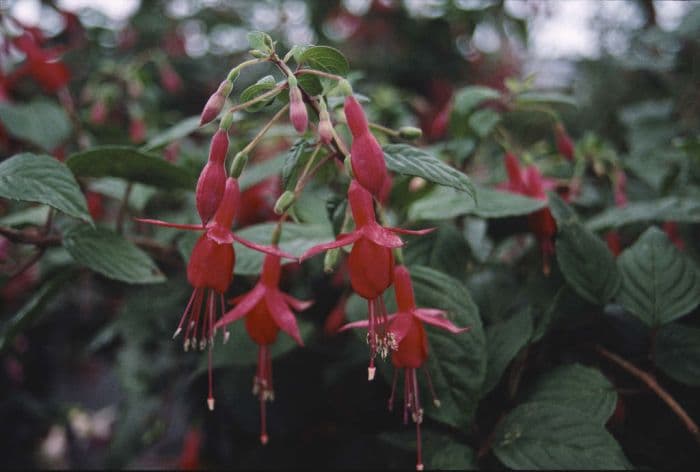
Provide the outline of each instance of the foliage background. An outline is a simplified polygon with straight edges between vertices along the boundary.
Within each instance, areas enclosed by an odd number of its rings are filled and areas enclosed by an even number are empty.
[[[414,430],[386,411],[388,379],[365,383],[366,346],[354,334],[329,335],[323,327],[347,291],[347,280],[322,275],[320,257],[286,272],[284,287],[297,297],[315,299],[315,306],[299,316],[307,346],[301,350],[281,338],[275,360],[276,398],[269,411],[271,443],[259,446],[257,401],[250,391],[256,348],[239,329],[232,342],[215,351],[217,409],[206,411],[203,356],[185,354],[170,336],[190,293],[183,271],[193,241],[172,231],[141,228],[129,218],[148,214],[183,222],[195,214],[192,187],[205,158],[213,127],[195,127],[202,106],[230,68],[247,57],[246,32],[257,29],[269,32],[283,49],[311,41],[339,48],[349,61],[355,91],[368,97],[371,120],[393,128],[412,124],[424,129],[419,146],[469,175],[483,197],[476,207],[460,194],[404,176],[395,177],[388,217],[403,224],[439,227],[434,235],[409,240],[406,253],[421,304],[444,307],[474,329],[463,343],[431,331],[431,372],[445,379],[438,388],[444,408],[428,412],[424,446],[428,468],[520,468],[689,467],[700,462],[697,438],[657,395],[601,352],[616,353],[645,371],[694,418],[700,418],[700,351],[698,250],[700,210],[700,96],[700,7],[692,3],[678,25],[663,30],[655,23],[660,2],[624,1],[639,22],[599,21],[602,53],[586,59],[564,58],[539,70],[529,61],[528,31],[549,4],[529,1],[521,11],[497,1],[380,2],[234,2],[141,2],[127,20],[114,22],[94,11],[81,12],[75,31],[52,25],[53,2],[44,2],[48,46],[67,46],[61,60],[70,68],[69,98],[28,79],[14,83],[0,106],[2,163],[24,151],[67,159],[86,196],[91,218],[108,229],[120,225],[128,237],[148,236],[159,243],[145,249],[146,265],[114,275],[123,252],[82,253],[76,219],[55,213],[50,234],[63,236],[21,277],[10,276],[35,254],[35,247],[0,239],[1,451],[9,467],[220,467],[243,468],[321,467],[342,468],[410,467],[413,463]],[[581,174],[583,190],[567,204],[551,195],[549,203],[559,227],[550,276],[542,274],[542,261],[525,216],[543,202],[503,200],[485,190],[505,180],[503,142],[561,183]],[[277,176],[294,140],[288,125],[281,125],[257,152],[248,173],[247,213],[238,220],[241,228],[272,219],[271,207],[282,188]],[[342,199],[330,171],[307,189],[296,207],[305,230],[288,231],[291,246],[331,239],[327,207]],[[0,226],[32,235],[47,219],[47,206],[0,199]],[[551,113],[559,115],[576,144],[578,169],[556,150]],[[256,260],[241,250],[230,296],[242,293],[255,283]],[[264,111],[237,121],[234,148],[241,149],[270,115]],[[493,51],[480,51],[473,38],[485,28],[499,41]],[[234,96],[272,70],[248,70],[237,83]],[[615,204],[616,170],[625,171],[627,205]],[[2,54],[3,75],[22,64],[22,55]],[[363,316],[361,300],[350,296],[345,309],[348,318]],[[119,172],[108,164],[132,152],[134,163]],[[182,83],[168,85],[162,74],[163,63],[175,70]],[[265,242],[268,226],[241,231]],[[95,119],[96,102],[108,107],[104,120]],[[157,170],[164,159],[174,163],[178,171]],[[550,78],[560,66],[569,71],[561,81]],[[624,252],[615,259],[611,230]],[[120,203],[129,184],[129,205]],[[94,260],[105,260],[106,270],[95,267]]]

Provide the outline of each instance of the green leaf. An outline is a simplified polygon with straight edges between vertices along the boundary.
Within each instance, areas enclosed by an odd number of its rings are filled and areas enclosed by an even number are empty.
[[[657,334],[655,355],[654,360],[657,366],[673,379],[684,384],[696,387],[700,386],[700,328],[686,326],[676,323],[671,323],[662,327]]]
[[[75,270],[63,270],[56,276],[45,282],[35,291],[29,299],[12,318],[2,324],[2,328],[0,331],[0,353],[4,352],[13,342],[15,337],[25,329],[31,326],[42,313],[46,305],[59,291],[65,284],[75,276]]]
[[[285,223],[283,229],[279,244],[280,249],[296,256],[301,255],[312,246],[335,239],[330,224],[301,224]],[[239,244],[235,244],[236,260],[234,273],[242,275],[259,275],[265,255]],[[247,227],[237,232],[238,236],[260,244],[269,245],[275,223],[265,223]]]
[[[46,204],[62,212],[92,224],[92,219],[88,211],[85,199],[73,175],[64,164],[49,156],[25,153],[14,156],[0,163],[0,197],[17,200],[34,202]]]
[[[498,426],[495,433],[493,451],[500,461],[511,469],[577,469],[626,469],[631,467],[619,445],[603,426],[578,410],[559,405],[540,402],[529,402],[520,405],[510,412]]]
[[[529,214],[546,206],[546,201],[531,198],[512,193],[479,186],[475,186],[476,201],[467,197],[464,193],[448,188],[439,187],[410,206],[408,210],[408,218],[415,221],[422,220],[431,220],[450,219],[457,216],[469,214],[487,218],[501,218]]]
[[[431,267],[458,278],[463,278],[466,274],[469,250],[467,245],[459,230],[449,224],[442,224],[437,230],[411,241],[404,250],[406,265],[422,265]]]
[[[578,106],[577,102],[574,97],[573,97],[559,93],[551,92],[525,92],[518,95],[515,100],[517,105],[537,105],[541,104],[556,105],[566,105],[576,107]]]
[[[198,115],[186,118],[153,137],[144,145],[140,149],[145,152],[151,151],[166,145],[173,141],[180,139],[190,134],[200,128],[200,116]]]
[[[242,91],[240,95],[240,102],[245,103],[275,88],[277,84],[273,76],[269,75],[262,78]],[[253,112],[258,111],[272,102],[275,97],[273,96],[267,99],[247,107],[245,111]]]
[[[554,192],[548,192],[548,197],[549,207],[553,217],[556,221],[557,225],[561,226],[567,223],[578,221],[578,217],[575,211],[558,195]]]
[[[603,241],[577,221],[559,226],[556,244],[556,256],[560,267],[567,281],[577,293],[587,300],[595,304],[604,304],[613,298],[619,290],[621,285],[621,277],[614,258]]]
[[[505,321],[494,323],[486,328],[486,337],[488,353],[488,364],[486,376],[482,390],[483,394],[490,392],[498,383],[510,362],[529,341],[533,331],[533,322],[530,311],[526,309],[521,311]]]
[[[667,197],[656,200],[633,202],[624,207],[611,207],[587,221],[586,226],[594,231],[610,228],[615,228],[634,223],[652,221],[674,221],[682,223],[700,223],[700,199],[690,197]]]
[[[118,178],[107,177],[92,180],[89,185],[89,190],[117,200],[122,201],[126,192],[127,187],[131,184],[128,202],[129,207],[141,212],[149,201],[157,192],[156,188],[146,185],[137,183],[130,183]]]
[[[320,80],[317,76],[310,74],[302,74],[297,77],[298,82],[298,86],[300,87],[310,95],[313,96],[320,95],[323,91],[323,86]]]
[[[475,413],[481,394],[482,385],[486,374],[486,341],[477,307],[472,300],[469,292],[461,282],[443,273],[427,267],[413,265],[410,270],[418,307],[438,308],[448,311],[448,317],[459,327],[472,327],[468,332],[456,335],[437,328],[427,327],[429,348],[427,364],[437,396],[441,402],[440,409],[429,405],[426,409],[426,414],[434,419],[459,428],[466,428]]]
[[[500,91],[484,86],[469,86],[461,89],[456,93],[454,102],[453,113],[457,113],[465,116],[469,114],[478,106],[484,102],[490,100],[494,100],[500,98]]]
[[[43,205],[34,206],[18,211],[10,213],[0,218],[0,225],[11,226],[20,226],[29,225],[40,226],[44,224],[47,220],[49,213],[52,210],[48,207]]]
[[[575,364],[558,367],[542,376],[531,390],[531,394],[527,396],[527,401],[553,404],[576,410],[584,415],[591,421],[604,426],[607,421],[614,411],[617,400],[617,393],[609,381],[596,369]]]
[[[244,191],[249,188],[278,173],[284,162],[286,156],[285,154],[281,154],[273,158],[265,160],[257,164],[247,167],[239,179],[240,190]]]
[[[282,167],[282,175],[283,187],[287,190],[292,190],[296,184],[303,167],[306,161],[303,157],[309,143],[303,139],[299,139],[289,149],[285,156],[284,164]]]
[[[469,446],[455,439],[452,435],[430,429],[423,426],[421,433],[424,466],[428,470],[478,470],[475,453]],[[413,455],[416,448],[416,436],[414,431],[408,430],[397,432],[385,432],[378,435],[378,439],[398,449],[409,452]]]
[[[273,42],[270,36],[266,33],[259,31],[252,31],[247,34],[247,39],[249,43],[251,49],[258,50],[266,54],[270,54],[272,51],[271,45],[272,47]]]
[[[650,227],[637,241],[634,245],[624,251],[618,258],[618,265],[623,277],[622,289],[619,295],[619,301],[627,310],[636,315],[650,327],[656,327],[670,322],[692,311],[700,302],[700,272],[690,258],[680,253],[668,239],[664,232],[656,227]]]
[[[66,164],[77,177],[117,177],[132,182],[137,182],[165,189],[180,189],[193,190],[197,178],[185,169],[174,165],[156,156],[142,152],[135,148],[124,146],[101,146],[79,153],[73,154],[67,159]]]
[[[475,197],[475,189],[469,178],[463,173],[452,167],[423,150],[406,144],[392,144],[384,146],[384,154],[387,166],[390,170],[402,174],[421,177],[427,180],[444,186],[448,186],[466,192],[471,196]]]
[[[347,60],[341,52],[334,48],[327,46],[313,46],[304,50],[299,56],[299,63],[306,63],[310,68],[337,75],[342,76],[346,76],[349,72],[349,65]]]
[[[63,242],[64,246],[73,258],[79,263],[109,278],[129,283],[152,283],[161,282],[166,279],[155,264],[147,254],[133,244],[114,232],[105,228],[91,228],[84,225],[80,225],[73,228],[64,235]]]
[[[8,102],[0,103],[0,121],[11,136],[33,144],[46,151],[52,151],[61,144],[70,136],[72,129],[69,117],[61,107],[54,103],[40,99],[26,104],[12,104]]]
[[[500,121],[501,117],[499,113],[489,109],[486,109],[477,111],[471,115],[468,121],[469,125],[475,132],[478,137],[483,139],[489,135]]]

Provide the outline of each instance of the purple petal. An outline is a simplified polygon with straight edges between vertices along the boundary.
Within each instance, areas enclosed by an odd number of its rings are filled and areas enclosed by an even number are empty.
[[[134,220],[140,222],[165,227],[187,230],[205,230],[204,226],[200,224],[199,225],[191,224],[181,224],[166,222],[161,220],[138,218],[134,218]]]
[[[446,313],[443,310],[419,308],[414,310],[413,314],[422,321],[426,323],[448,331],[454,334],[457,334],[465,332],[471,329],[471,327],[460,328],[455,325],[445,317]]]
[[[308,301],[300,300],[285,293],[282,293],[282,296],[288,305],[290,305],[294,310],[299,312],[305,310],[315,303],[312,301]]]
[[[289,335],[301,346],[303,346],[303,342],[301,338],[296,318],[285,302],[279,291],[275,290],[267,290],[265,298],[269,310],[273,319],[280,329]]]
[[[251,291],[241,297],[236,297],[240,299],[239,303],[232,309],[224,314],[220,320],[216,323],[214,328],[217,329],[240,319],[247,315],[264,296],[266,291],[264,286],[260,285],[256,285]]]
[[[362,234],[358,231],[354,231],[347,234],[339,234],[336,240],[320,244],[309,249],[298,259],[301,262],[315,255],[327,250],[351,244],[358,240]]]

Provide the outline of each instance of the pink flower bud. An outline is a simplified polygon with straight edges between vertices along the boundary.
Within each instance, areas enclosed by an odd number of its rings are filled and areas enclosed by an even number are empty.
[[[289,92],[290,108],[290,119],[296,131],[300,134],[304,133],[307,127],[308,121],[308,117],[306,107],[303,101],[301,90],[296,86],[290,88]]]
[[[230,81],[224,79],[219,86],[216,92],[210,96],[202,112],[200,119],[200,126],[210,122],[218,116],[224,106],[226,99],[230,93],[233,85]]]
[[[377,140],[370,131],[364,112],[354,97],[348,96],[345,101],[345,111],[347,122],[353,136],[353,140],[351,148],[351,164],[353,173],[356,180],[375,197],[379,198],[388,175],[383,152]]]
[[[555,130],[556,146],[559,153],[563,155],[566,159],[570,161],[574,159],[574,146],[572,141],[570,137],[564,127],[560,122],[555,125]]]
[[[161,84],[165,90],[172,94],[176,93],[183,88],[182,80],[175,70],[168,64],[163,64],[159,69],[160,80]]]
[[[319,138],[321,142],[327,145],[330,144],[333,138],[333,129],[328,112],[323,109],[320,114],[320,118],[319,122],[318,131]]]
[[[146,127],[144,122],[141,118],[136,118],[131,120],[129,130],[129,134],[130,138],[133,143],[139,143],[145,140],[146,131]]]
[[[225,159],[228,148],[228,135],[224,130],[218,130],[212,139],[210,148],[209,159],[207,163],[204,167],[199,177],[196,188],[196,203],[197,209],[203,224],[207,223],[215,213],[221,202],[226,182],[226,172],[224,164]]]

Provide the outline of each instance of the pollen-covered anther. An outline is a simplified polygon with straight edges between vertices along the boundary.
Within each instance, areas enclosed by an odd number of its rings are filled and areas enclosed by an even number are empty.
[[[423,418],[423,410],[422,408],[417,411],[412,412],[412,418],[414,422],[415,423],[422,424]]]
[[[190,345],[190,340],[191,339],[187,338],[184,340],[183,347],[185,352],[188,352]]]
[[[368,367],[368,381],[372,381],[375,377],[376,372],[376,368],[374,367]]]
[[[177,328],[173,335],[172,339],[174,339],[180,334],[182,330],[181,328]]]
[[[224,330],[223,341],[225,345],[229,340],[230,338],[230,331],[226,330],[225,332]]]
[[[202,351],[206,348],[207,344],[207,340],[205,338],[201,338],[199,342],[199,347],[200,351]]]
[[[209,397],[207,400],[207,404],[210,411],[214,411],[215,401],[213,397]]]
[[[433,402],[434,406],[438,408],[442,407],[441,406],[441,401],[439,399],[435,398],[434,397]]]

